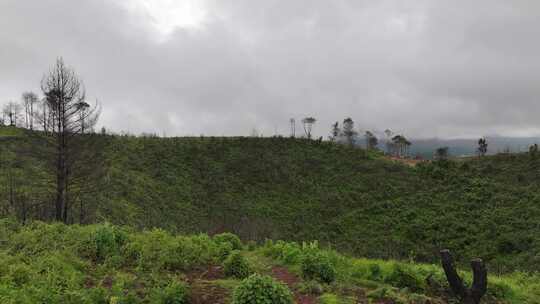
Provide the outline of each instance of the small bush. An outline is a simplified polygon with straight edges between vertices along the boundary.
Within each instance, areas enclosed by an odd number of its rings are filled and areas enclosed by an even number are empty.
[[[219,262],[223,262],[229,255],[233,250],[233,246],[228,242],[223,242],[225,243],[218,243],[218,248],[217,253]]]
[[[301,261],[302,257],[302,250],[300,246],[295,243],[288,243],[283,246],[280,259],[285,263],[290,265],[299,263]]]
[[[297,289],[300,293],[304,294],[319,295],[323,294],[324,290],[324,289],[319,282],[315,281],[306,281],[302,282],[297,285]]]
[[[251,240],[251,242],[250,240],[247,244],[247,247],[249,251],[254,251],[257,247],[257,242]]]
[[[115,227],[108,224],[104,224],[99,226],[96,230],[94,234],[94,240],[96,248],[96,259],[99,261],[104,261],[107,257],[118,254],[122,245],[123,245],[126,239],[126,235],[119,229]]]
[[[492,282],[488,281],[488,293],[493,296],[500,299],[506,298],[510,298],[514,295],[512,289],[508,285],[503,282]]]
[[[31,277],[32,277],[32,269],[28,266],[26,264],[18,263],[20,264],[10,265],[9,268],[9,276],[11,280],[15,285],[20,286],[21,286],[29,282]]]
[[[225,274],[230,277],[234,277],[239,279],[243,279],[248,277],[251,271],[248,263],[244,256],[238,251],[233,251],[227,258],[223,263],[224,269]]]
[[[374,281],[380,281],[381,279],[382,274],[381,267],[377,264],[370,264],[369,269],[368,279]]]
[[[164,288],[157,288],[153,289],[150,297],[151,303],[156,304],[188,304],[188,290],[187,286],[183,283],[177,282],[172,282]]]
[[[303,248],[299,244],[294,242],[290,242],[278,241],[274,243],[267,240],[263,248],[263,252],[265,255],[281,261],[286,264],[291,265],[297,264],[301,262],[303,252]]]
[[[132,237],[130,242],[125,247],[125,259],[130,263],[135,265],[139,268],[145,270],[153,270],[157,271],[164,270],[168,270],[173,271],[182,270],[186,271],[201,266],[206,265],[218,259],[218,251],[213,241],[206,237],[197,236],[193,237],[174,236],[163,230],[156,229],[141,233]]]
[[[293,298],[289,289],[284,285],[267,276],[262,276],[257,274],[256,273],[243,281],[235,290],[233,296],[233,304],[265,304],[269,303],[276,304],[293,304]]]
[[[241,250],[243,246],[243,245],[240,239],[237,235],[230,233],[226,232],[228,233],[223,233],[215,235],[212,239],[217,243],[229,243],[232,245],[232,249],[235,250]]]
[[[408,269],[403,266],[398,265],[394,265],[391,273],[385,278],[385,282],[394,286],[401,288],[407,288],[414,292],[420,292],[426,290],[422,279],[416,276],[414,272],[410,269]]]
[[[316,280],[323,283],[330,283],[334,281],[336,276],[336,269],[331,263],[328,257],[322,253],[317,251],[309,251],[304,254],[301,263],[302,275],[305,279],[312,280]]]

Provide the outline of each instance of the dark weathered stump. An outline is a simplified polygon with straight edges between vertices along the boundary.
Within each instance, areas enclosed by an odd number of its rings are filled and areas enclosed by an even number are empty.
[[[449,250],[443,250],[439,253],[441,254],[442,266],[444,270],[450,286],[454,294],[465,304],[479,304],[482,297],[487,292],[487,271],[483,262],[481,259],[475,259],[471,261],[471,266],[473,273],[473,283],[471,288],[467,288],[458,274],[455,268],[453,259]]]

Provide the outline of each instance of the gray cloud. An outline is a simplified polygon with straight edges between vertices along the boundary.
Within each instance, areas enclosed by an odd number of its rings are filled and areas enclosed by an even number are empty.
[[[0,102],[18,98],[23,90],[39,90],[39,81],[57,56],[61,56],[79,72],[85,82],[89,95],[100,100],[104,107],[101,124],[118,131],[166,133],[170,135],[248,135],[254,127],[268,135],[277,132],[288,135],[288,118],[308,115],[318,117],[315,134],[327,136],[331,122],[351,116],[361,129],[383,130],[389,128],[417,137],[474,136],[485,134],[540,135],[537,116],[540,111],[540,42],[536,37],[540,22],[540,4],[536,1],[410,1],[314,0],[220,1],[212,0],[188,1],[204,11],[202,23],[195,27],[178,27],[160,35],[153,23],[161,21],[150,11],[128,9],[136,0],[107,1],[103,0],[2,0],[0,8]],[[153,0],[154,4],[183,1]]]

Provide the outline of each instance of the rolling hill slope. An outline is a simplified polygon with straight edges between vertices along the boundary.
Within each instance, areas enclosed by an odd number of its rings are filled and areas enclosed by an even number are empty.
[[[83,207],[94,215],[84,221],[108,221],[142,228],[155,227],[185,233],[233,231],[246,240],[262,241],[267,238],[297,241],[316,240],[350,254],[375,258],[410,259],[421,262],[435,262],[439,248],[448,248],[455,252],[459,261],[465,264],[471,257],[481,257],[487,261],[491,272],[500,273],[516,270],[540,271],[540,189],[537,176],[538,161],[526,154],[509,156],[492,156],[479,160],[420,164],[414,168],[387,161],[376,154],[331,143],[281,138],[141,138],[122,136],[102,136],[107,167],[106,173],[95,186],[97,190],[80,197]],[[18,152],[23,146],[32,147],[32,143],[21,136],[3,138],[3,156],[20,178],[21,194],[20,201],[35,207],[52,201],[45,185],[50,177],[41,161]],[[0,191],[0,204],[7,205],[7,190],[4,186]],[[73,207],[73,221],[78,222],[78,204]],[[6,183],[6,174],[2,174],[0,182]]]

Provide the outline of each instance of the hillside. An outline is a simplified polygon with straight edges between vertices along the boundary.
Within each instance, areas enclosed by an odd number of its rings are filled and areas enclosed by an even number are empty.
[[[480,257],[487,261],[491,273],[503,273],[516,270],[540,271],[540,191],[537,176],[537,160],[526,155],[494,156],[460,162],[429,163],[411,167],[387,161],[374,153],[366,155],[364,151],[330,143],[282,138],[140,138],[124,136],[99,136],[103,142],[106,173],[95,186],[95,190],[81,195],[73,209],[73,222],[79,222],[79,209],[94,216],[83,219],[84,223],[107,220],[113,223],[142,228],[158,227],[181,233],[216,232],[232,231],[245,240],[263,241],[267,238],[295,241],[316,240],[352,255],[372,258],[405,259],[421,262],[436,262],[440,248],[450,248],[464,265],[473,257]],[[2,144],[3,173],[10,171],[19,185],[17,203],[26,205],[27,216],[33,212],[39,219],[40,207],[50,201],[50,194],[46,189],[51,177],[40,160],[20,152],[36,144],[23,134],[4,129],[1,133],[13,136],[0,136]],[[9,210],[6,186],[0,189],[2,210]],[[0,179],[2,185],[7,184],[6,173]]]
[[[320,249],[316,242],[308,243],[267,242],[263,245],[243,244],[233,234],[221,234],[213,237],[203,234],[187,236],[170,234],[162,230],[136,232],[129,228],[107,224],[82,226],[34,222],[25,226],[5,219],[0,222],[0,301],[7,304],[16,303],[26,304],[41,303],[83,304],[108,303],[150,304],[253,303],[253,297],[260,303],[270,303],[265,297],[273,295],[272,303],[330,304],[375,303],[393,303],[438,304],[453,303],[442,270],[436,266],[388,261],[348,258],[332,250]],[[517,274],[503,277],[490,276],[484,303],[517,303],[536,304],[540,296],[538,279]],[[464,279],[470,283],[471,274],[463,272]]]

